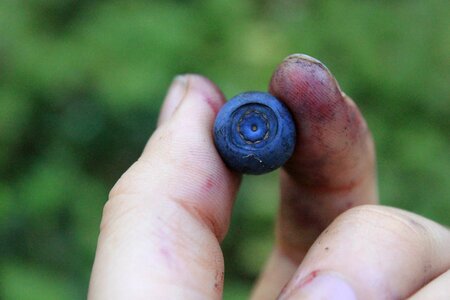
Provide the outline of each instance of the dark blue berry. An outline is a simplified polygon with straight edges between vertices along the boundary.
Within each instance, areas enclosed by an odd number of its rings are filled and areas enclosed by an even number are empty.
[[[241,173],[256,174],[266,173],[276,169],[284,164],[292,155],[295,145],[295,127],[293,119],[286,106],[272,95],[261,92],[247,92],[238,95],[229,100],[218,113],[214,128],[214,139],[217,150],[228,167]]]

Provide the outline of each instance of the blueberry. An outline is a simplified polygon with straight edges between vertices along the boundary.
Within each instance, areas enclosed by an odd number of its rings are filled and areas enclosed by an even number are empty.
[[[294,121],[287,107],[275,97],[267,93],[259,92],[245,92],[234,97],[227,102],[218,113],[214,127],[214,140],[217,150],[228,167],[241,173],[254,174],[266,173],[276,169],[284,164],[291,156],[294,150],[296,137]]]

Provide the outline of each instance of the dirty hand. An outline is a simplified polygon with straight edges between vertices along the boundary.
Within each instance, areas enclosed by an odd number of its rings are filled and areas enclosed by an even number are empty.
[[[441,299],[442,295],[450,295],[450,232],[442,226],[415,214],[397,209],[377,205],[377,196],[374,146],[365,122],[356,106],[339,88],[334,78],[321,63],[305,55],[292,55],[284,60],[272,76],[269,91],[287,105],[296,119],[298,138],[294,155],[281,171],[281,200],[277,223],[276,244],[252,294],[253,299],[338,299],[426,299]],[[175,79],[163,105],[157,129],[150,139],[141,156],[119,180],[112,190],[104,209],[100,235],[89,290],[89,299],[218,299],[222,297],[224,265],[220,244],[228,229],[233,204],[241,177],[227,169],[213,146],[212,131],[215,116],[225,100],[218,88],[207,79],[196,75],[185,75]]]

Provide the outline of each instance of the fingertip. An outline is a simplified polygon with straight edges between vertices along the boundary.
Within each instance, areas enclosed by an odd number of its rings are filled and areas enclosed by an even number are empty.
[[[179,106],[190,92],[191,94],[195,94],[205,101],[215,114],[216,114],[225,101],[225,97],[219,88],[210,80],[202,75],[194,74],[184,74],[182,75],[177,75],[173,80],[169,88],[161,108],[157,124],[159,126],[171,118]]]
[[[293,54],[285,58],[277,68],[272,77],[269,88],[270,92],[282,100],[295,112],[302,108],[307,109],[303,102],[307,102],[311,104],[320,104],[324,102],[328,103],[338,101],[342,99],[342,95],[339,87],[334,77],[326,66],[318,60],[310,56],[303,54]]]
[[[278,67],[272,77],[269,88],[270,92],[286,104],[293,114],[296,123],[297,135],[296,149],[292,158],[286,165],[285,169],[292,174],[303,173],[307,168],[307,173],[316,178],[321,177],[323,182],[329,181],[323,168],[330,165],[338,165],[343,166],[353,164],[354,160],[364,149],[360,147],[367,138],[367,127],[358,109],[352,102],[341,90],[333,75],[325,65],[316,59],[304,54],[294,54],[287,57]],[[308,175],[303,177],[307,183],[316,179],[307,180]],[[335,173],[330,173],[331,177],[335,177]]]
[[[161,108],[157,123],[158,127],[171,117],[173,113],[176,109],[181,101],[184,97],[188,88],[188,79],[186,75],[176,75],[172,81],[169,87]]]
[[[203,102],[212,112],[214,117],[217,114],[221,107],[226,101],[224,95],[217,85],[207,78],[201,75],[195,74],[188,74],[184,75],[185,79],[186,77],[187,87],[186,93],[184,99],[189,97],[190,99],[194,99]]]

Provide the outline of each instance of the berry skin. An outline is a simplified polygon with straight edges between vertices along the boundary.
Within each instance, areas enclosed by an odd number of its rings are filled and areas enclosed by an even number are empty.
[[[214,127],[214,140],[216,148],[224,161],[229,168],[238,172],[257,175],[272,171],[283,165],[291,156],[294,150],[296,134],[294,121],[287,107],[275,97],[267,93],[259,92],[245,92],[234,97],[227,102],[218,113]]]

